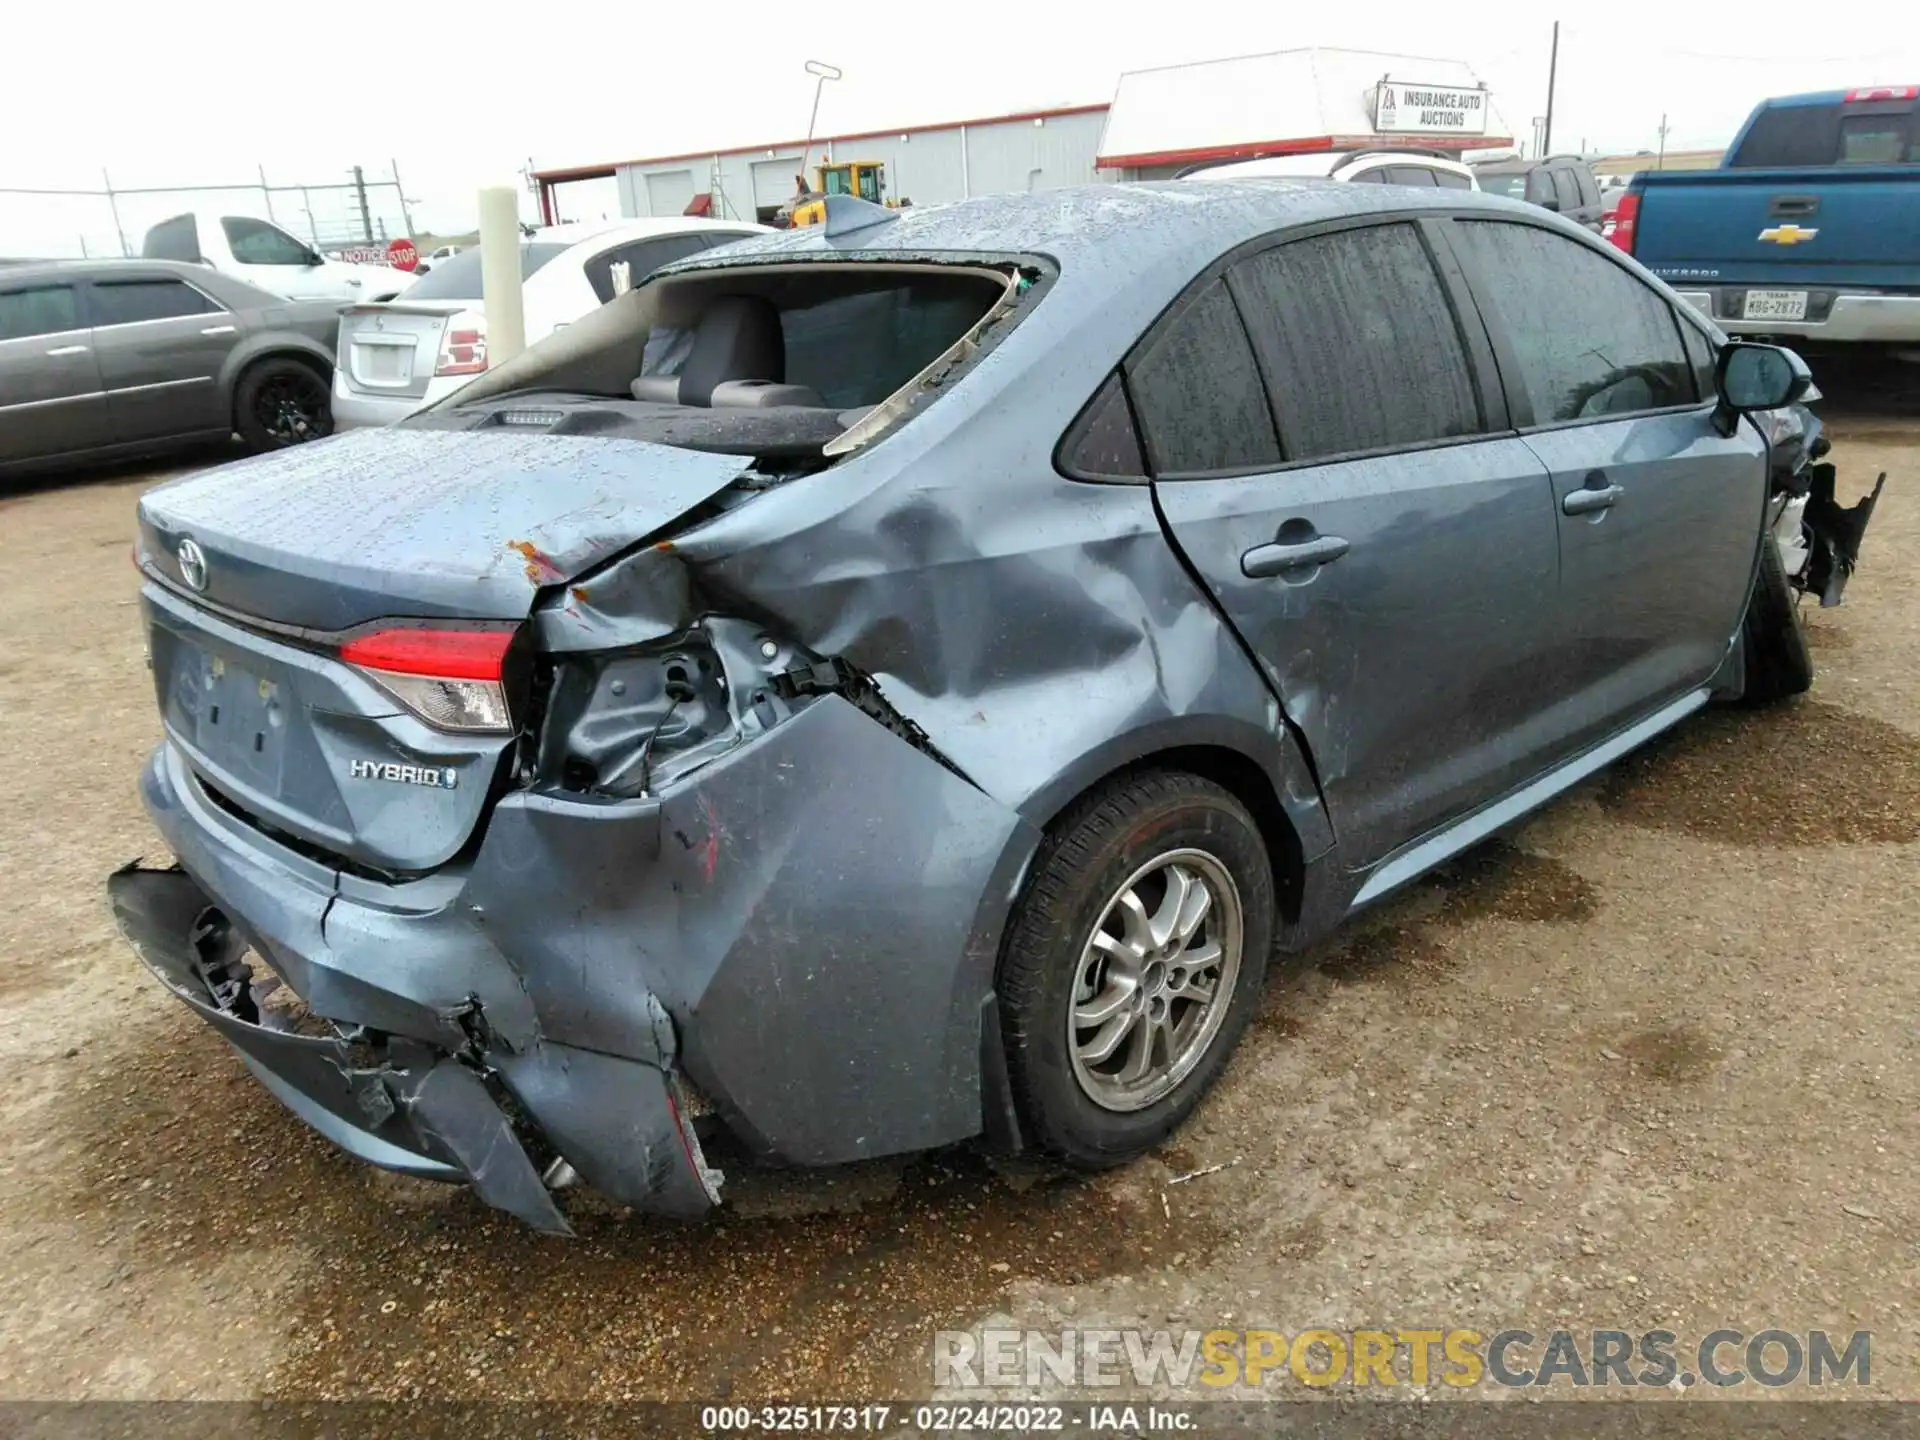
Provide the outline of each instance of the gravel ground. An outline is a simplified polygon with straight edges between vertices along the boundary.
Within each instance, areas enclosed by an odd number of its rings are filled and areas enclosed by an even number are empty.
[[[457,1191],[389,1177],[344,1160],[269,1100],[221,1041],[162,993],[111,931],[101,881],[130,855],[159,853],[132,789],[156,730],[127,555],[132,500],[161,474],[118,474],[0,494],[0,529],[16,562],[1,580],[0,719],[13,760],[0,795],[0,865],[11,883],[0,932],[0,1107],[10,1144],[0,1159],[0,1397],[856,1397],[924,1391],[933,1328],[988,1323],[1043,1326],[1528,1327],[1872,1329],[1875,1392],[1920,1398],[1912,1318],[1920,1241],[1911,1099],[1919,1074],[1920,624],[1909,598],[1920,573],[1920,422],[1912,396],[1890,391],[1832,424],[1845,493],[1894,472],[1845,608],[1809,614],[1821,675],[1810,698],[1769,713],[1710,712],[1339,937],[1271,985],[1262,1016],[1214,1097],[1168,1151],[1092,1183],[956,1152],[816,1176],[730,1170],[730,1209],[693,1229],[585,1210],[573,1244],[533,1236]]]

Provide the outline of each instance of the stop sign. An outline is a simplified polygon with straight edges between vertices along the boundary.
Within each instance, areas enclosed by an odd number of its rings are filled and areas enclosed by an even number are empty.
[[[406,238],[395,238],[388,247],[388,262],[392,267],[405,271],[412,271],[417,267],[419,260],[419,253],[413,242]]]

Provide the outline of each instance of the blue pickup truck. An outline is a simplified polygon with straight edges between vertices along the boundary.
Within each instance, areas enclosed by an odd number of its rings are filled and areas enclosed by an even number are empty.
[[[1742,337],[1776,337],[1805,348],[1824,342],[1889,346],[1920,359],[1920,85],[1825,92],[1770,99],[1755,108],[1716,170],[1642,172],[1631,181],[1610,223],[1609,236],[1728,332]]]

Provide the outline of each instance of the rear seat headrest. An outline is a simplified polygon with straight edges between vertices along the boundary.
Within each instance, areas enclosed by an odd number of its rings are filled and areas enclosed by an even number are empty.
[[[729,295],[716,298],[707,306],[694,331],[688,356],[679,376],[678,404],[710,406],[715,386],[732,381],[785,381],[784,341],[778,308],[759,296]]]

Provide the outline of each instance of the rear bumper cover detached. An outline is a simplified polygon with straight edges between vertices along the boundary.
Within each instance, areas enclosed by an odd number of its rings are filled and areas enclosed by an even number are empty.
[[[380,1167],[425,1178],[469,1182],[484,1201],[547,1233],[572,1233],[482,1067],[432,1043],[386,1034],[371,1042],[351,1027],[317,1027],[333,1034],[304,1033],[261,1001],[268,991],[244,962],[248,943],[189,875],[180,869],[152,870],[130,866],[110,877],[109,892],[117,922],[139,956],[175,995],[230,1042],[255,1077],[295,1115],[348,1153]],[[707,1169],[671,1092],[667,1074],[657,1068],[586,1054],[566,1056],[548,1048],[517,1063],[513,1100],[526,1108],[582,1060],[595,1070],[602,1100],[622,1099],[625,1139],[646,1155],[644,1203],[655,1212],[694,1217],[718,1199],[718,1175]]]
[[[540,1173],[559,1159],[609,1198],[649,1213],[696,1218],[718,1201],[720,1184],[692,1131],[690,1086],[748,1149],[774,1161],[813,1166],[926,1148],[976,1135],[1000,1113],[992,987],[1001,923],[1038,836],[1020,817],[832,695],[654,797],[619,803],[516,790],[496,802],[471,860],[413,882],[376,882],[284,847],[211,794],[177,745],[162,743],[142,775],[142,799],[181,868],[119,871],[109,887],[122,932],[165,984],[232,1044],[262,1083],[308,1124],[360,1159],[404,1173],[471,1183],[482,1199],[545,1231],[568,1228]],[[293,1029],[264,998],[270,970],[311,1016]]]

